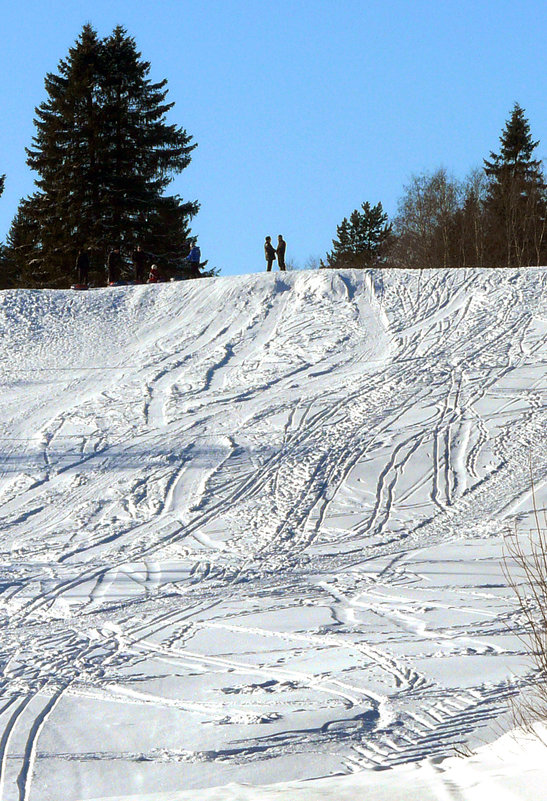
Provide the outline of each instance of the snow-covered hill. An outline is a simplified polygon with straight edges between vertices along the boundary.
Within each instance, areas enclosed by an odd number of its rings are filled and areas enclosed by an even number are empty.
[[[531,472],[540,505],[546,505],[547,271],[532,270],[385,272],[374,277],[351,271],[252,275],[163,285],[76,292],[16,291],[0,293],[0,428],[1,616],[0,797],[3,801],[66,801],[203,788],[232,782],[269,783],[396,766],[453,753],[454,744],[490,741],[501,733],[510,698],[533,679],[532,668],[515,633],[522,621],[500,565],[503,533],[516,523],[523,531],[531,527]]]

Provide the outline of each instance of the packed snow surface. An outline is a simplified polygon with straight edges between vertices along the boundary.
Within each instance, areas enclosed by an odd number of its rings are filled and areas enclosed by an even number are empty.
[[[511,701],[536,678],[521,638],[523,618],[502,570],[503,538],[515,528],[524,535],[534,528],[532,478],[537,508],[545,509],[547,468],[547,274],[546,270],[318,272],[255,275],[83,292],[13,291],[0,292],[0,441],[1,597],[0,801],[77,801],[105,797],[253,798],[252,786],[292,782],[271,796],[257,789],[257,798],[347,798],[397,796],[396,782],[444,769],[457,749],[492,742],[509,726]],[[399,795],[405,798],[473,798],[439,779],[439,795]],[[306,797],[301,779],[322,779],[321,795]],[[506,772],[502,790],[513,793]],[[226,785],[225,791],[195,791]]]

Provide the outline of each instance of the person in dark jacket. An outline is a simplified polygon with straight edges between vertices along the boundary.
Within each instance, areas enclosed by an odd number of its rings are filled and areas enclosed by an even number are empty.
[[[278,264],[280,271],[286,271],[285,261],[285,257],[286,243],[283,238],[282,235],[278,235],[278,243],[276,251]]]
[[[88,284],[88,275],[90,264],[89,256],[85,247],[81,247],[78,253],[76,261],[76,270],[78,274],[78,283],[83,286]]]
[[[108,257],[107,265],[108,269],[108,283],[111,284],[116,283],[120,280],[121,274],[122,260],[119,246],[117,245],[113,247],[113,248]]]
[[[132,259],[134,270],[134,280],[138,283],[144,283],[145,279],[146,266],[147,262],[147,254],[143,250],[140,243],[133,252],[132,255]]]
[[[199,269],[201,261],[201,252],[199,246],[194,245],[191,249],[186,259],[192,277],[200,277]]]
[[[264,249],[265,253],[265,257],[267,264],[267,271],[271,271],[273,262],[276,258],[276,252],[274,248],[271,243],[271,237],[266,235]]]

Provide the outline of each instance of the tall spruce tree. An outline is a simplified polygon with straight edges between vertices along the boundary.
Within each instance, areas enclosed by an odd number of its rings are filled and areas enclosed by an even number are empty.
[[[486,201],[487,249],[489,266],[521,266],[541,263],[545,255],[547,242],[547,191],[541,161],[532,157],[539,142],[532,139],[529,123],[522,108],[516,103],[500,137],[500,153],[490,152],[490,160],[484,160],[484,170],[488,180],[488,192]]]
[[[121,26],[101,40],[91,25],[86,25],[66,58],[60,61],[57,74],[49,73],[45,81],[47,98],[36,110],[36,134],[27,153],[29,166],[38,173],[37,192],[23,201],[11,229],[7,249],[32,247],[33,274],[40,285],[65,286],[72,280],[76,252],[83,243],[89,248],[93,265],[100,270],[102,279],[105,257],[114,243],[128,253],[139,242],[158,259],[170,263],[181,259],[188,251],[192,240],[188,223],[199,208],[197,202],[184,202],[177,196],[164,194],[174,176],[189,164],[191,152],[196,146],[183,128],[167,123],[167,114],[175,104],[166,102],[166,80],[154,84],[149,78],[150,64],[142,59],[134,41]],[[29,231],[34,238],[29,244]]]
[[[333,250],[327,254],[327,264],[322,263],[322,267],[335,268],[356,268],[363,269],[378,266],[384,261],[387,247],[391,236],[392,227],[388,220],[388,215],[383,210],[381,202],[373,206],[368,202],[364,202],[359,210],[354,210],[348,219],[344,218],[341,224],[337,226],[337,239],[333,240]]]
[[[73,254],[81,241],[93,249],[100,249],[100,176],[98,170],[98,143],[100,128],[98,109],[100,104],[101,44],[95,31],[87,24],[66,58],[59,63],[59,74],[47,73],[45,86],[48,97],[36,110],[36,132],[31,149],[27,149],[27,164],[40,175],[36,182],[39,191],[23,202],[13,225],[12,238],[26,243],[29,226],[36,231],[37,239],[33,244],[39,255],[34,255],[34,263],[41,261],[41,269],[33,272],[40,282],[64,283],[74,262]],[[23,225],[24,231],[17,230]]]
[[[103,183],[107,198],[103,219],[103,224],[113,240],[131,247],[140,241],[159,258],[169,261],[181,259],[188,252],[189,234],[188,221],[197,210],[197,203],[183,203],[179,198],[162,194],[172,180],[172,174],[180,172],[190,163],[190,153],[196,146],[190,144],[191,138],[181,129],[166,123],[166,114],[175,104],[166,102],[166,80],[153,84],[148,78],[150,64],[141,60],[134,41],[121,26],[104,41],[104,75],[101,112],[105,145]]]

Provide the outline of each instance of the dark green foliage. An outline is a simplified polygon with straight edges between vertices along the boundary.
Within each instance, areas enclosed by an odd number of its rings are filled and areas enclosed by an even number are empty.
[[[132,248],[139,240],[146,242],[146,249],[168,260],[179,260],[188,250],[188,220],[198,210],[195,203],[182,203],[178,197],[164,197],[163,193],[172,179],[170,174],[181,172],[190,162],[190,153],[196,145],[190,145],[191,138],[184,130],[165,123],[165,116],[174,104],[164,102],[167,94],[166,81],[153,84],[146,78],[151,65],[140,60],[133,39],[128,37],[123,29],[118,27],[104,43],[105,74],[102,105],[103,137],[108,144],[105,150],[103,184],[107,200],[103,221],[113,240]]]
[[[1,175],[0,178],[0,196],[2,195],[4,188],[5,179],[5,175]]]
[[[166,116],[174,104],[166,102],[166,80],[153,84],[149,78],[150,64],[142,60],[134,41],[121,26],[101,41],[91,26],[87,24],[66,58],[60,62],[57,74],[47,74],[45,82],[47,98],[36,110],[36,134],[28,151],[28,165],[38,173],[37,192],[22,202],[8,239],[8,253],[17,262],[24,285],[66,286],[73,281],[75,258],[80,245],[85,244],[89,250],[92,265],[91,280],[103,282],[106,256],[115,242],[128,257],[138,242],[158,260],[173,263],[185,256],[190,246],[189,221],[199,208],[197,202],[184,202],[178,197],[164,194],[173,177],[189,164],[191,152],[196,145],[182,128],[167,123]],[[24,249],[29,247],[32,265],[23,267]]]
[[[508,169],[513,172],[534,174],[540,166],[541,162],[532,159],[532,155],[539,142],[532,140],[529,122],[524,115],[524,111],[516,102],[510,118],[506,123],[505,127],[500,137],[501,148],[499,154],[490,153],[491,161],[485,160],[485,171],[487,175],[498,175]]]
[[[11,287],[39,287],[43,285],[45,276],[42,269],[42,262],[40,251],[36,243],[39,236],[38,225],[32,213],[28,214],[28,201],[21,202],[7,237],[3,255],[2,272],[2,288]]]
[[[521,107],[516,103],[500,137],[500,153],[490,153],[490,159],[484,161],[484,171],[488,180],[488,192],[485,205],[486,215],[486,243],[489,265],[521,266],[541,264],[546,253],[547,237],[546,222],[547,196],[541,161],[532,157],[539,142],[532,139],[529,124]]]
[[[7,238],[7,242],[0,247],[0,289],[13,288],[19,286],[41,286],[38,275],[34,276],[34,272],[39,273],[39,262],[35,261],[39,254],[34,244],[37,237],[37,224],[26,216],[27,202],[23,201],[20,206]]]
[[[220,274],[220,268],[214,267],[211,268],[207,270],[202,269],[200,272],[202,278],[214,277],[218,277]]]
[[[337,239],[333,240],[333,250],[327,254],[327,263],[321,266],[331,268],[357,268],[361,269],[380,266],[384,261],[391,235],[392,227],[388,220],[388,216],[383,210],[381,202],[372,207],[369,202],[364,202],[359,210],[354,210],[349,219],[344,218],[341,224],[337,226]]]

